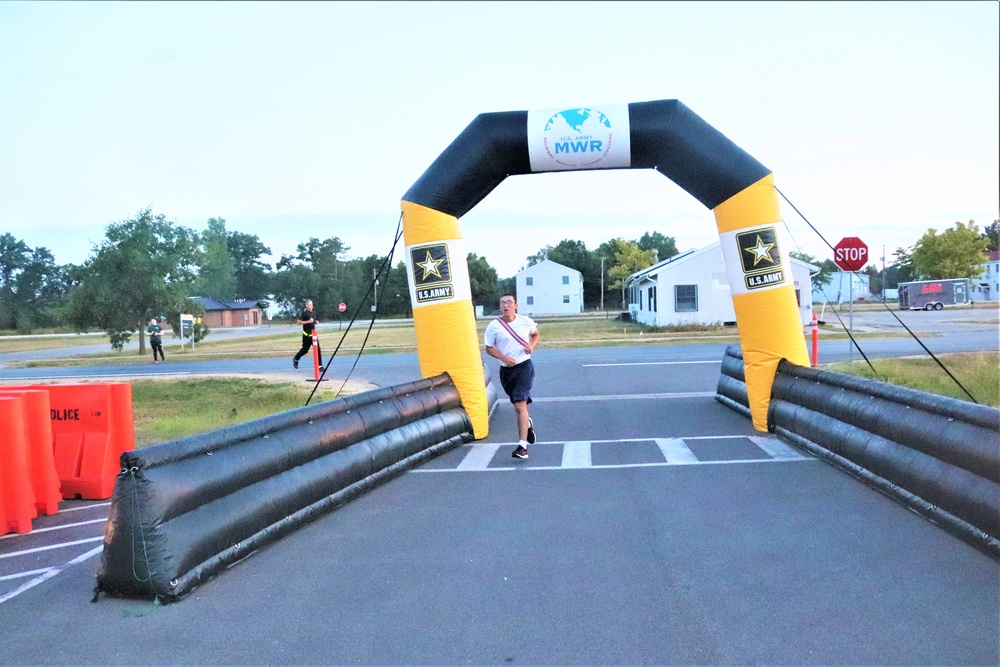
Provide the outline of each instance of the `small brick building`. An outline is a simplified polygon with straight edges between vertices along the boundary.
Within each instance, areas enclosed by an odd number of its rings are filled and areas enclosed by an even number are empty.
[[[221,301],[208,297],[191,297],[192,300],[201,304],[205,311],[201,321],[210,328],[226,328],[248,326],[255,326],[263,323],[263,313],[257,301],[245,300],[230,302]]]

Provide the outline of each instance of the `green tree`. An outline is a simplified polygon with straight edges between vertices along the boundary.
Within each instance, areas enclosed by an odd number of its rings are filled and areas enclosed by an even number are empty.
[[[282,255],[276,265],[276,271],[272,277],[272,293],[285,314],[294,314],[302,305],[305,299],[314,299],[318,320],[331,316],[336,312],[336,307],[342,300],[348,304],[348,313],[353,313],[364,291],[359,286],[363,281],[366,288],[372,277],[370,270],[366,276],[360,260],[345,261],[345,255],[349,248],[336,236],[321,241],[312,236],[307,242],[298,244],[296,256]]]
[[[534,254],[526,258],[528,267],[536,265],[549,258],[548,255],[552,248],[552,245],[546,245]]]
[[[996,219],[984,228],[983,235],[987,241],[986,251],[997,252],[1000,248],[1000,219]]]
[[[516,276],[511,276],[511,277],[500,279],[498,283],[499,291],[500,295],[507,294],[516,294]]]
[[[485,257],[480,257],[474,253],[468,253],[467,259],[473,305],[482,305],[485,310],[492,310],[499,301],[500,296],[499,281],[496,270],[490,265]]]
[[[27,265],[30,254],[30,248],[22,241],[8,233],[4,233],[0,238],[0,328],[6,329],[17,328],[17,297],[16,278]]]
[[[57,266],[49,250],[43,247],[33,249],[6,232],[0,238],[0,329],[16,329],[20,331],[29,331],[35,326],[44,326],[56,323],[58,306],[67,289],[67,275],[63,267]]]
[[[264,297],[271,293],[270,276],[272,269],[271,265],[262,261],[261,257],[271,254],[271,249],[262,244],[258,236],[235,231],[227,233],[226,241],[229,254],[233,258],[236,282],[235,293],[235,299],[250,299],[264,302]]]
[[[192,230],[175,224],[147,208],[138,213],[136,218],[110,224],[106,229],[106,237],[80,269],[79,282],[70,292],[67,311],[70,322],[80,331],[95,326],[106,331],[113,349],[120,351],[134,332],[139,332],[139,355],[145,355],[145,327],[149,318],[167,313],[187,312],[190,303],[187,298],[194,277],[198,252],[198,235]]]
[[[399,261],[395,267],[390,267],[387,275],[379,288],[379,315],[386,317],[410,317],[411,309],[409,291],[407,269],[404,261]]]
[[[874,297],[880,296],[882,293],[884,288],[882,271],[874,264],[869,264],[861,272],[869,277],[869,293]]]
[[[650,251],[655,249],[657,252],[656,261],[662,261],[678,254],[675,238],[668,237],[659,232],[646,232],[637,242],[638,247],[642,250]]]
[[[968,224],[956,222],[954,227],[939,234],[934,228],[929,229],[914,246],[912,254],[912,262],[915,273],[923,279],[967,278],[980,275],[986,262],[984,254],[988,244],[987,238],[981,235],[975,222],[970,220]]]
[[[198,275],[192,287],[193,294],[225,301],[235,300],[237,283],[235,262],[229,251],[225,220],[221,218],[210,218],[206,230],[202,233]]]
[[[640,249],[636,241],[626,241],[620,238],[615,238],[599,247],[599,252],[610,252],[613,260],[607,274],[610,280],[609,289],[621,289],[621,308],[625,309],[627,305],[625,294],[625,281],[632,274],[652,265],[652,251]]]
[[[885,275],[885,288],[896,288],[899,284],[912,281],[915,276],[910,249],[899,247],[893,253],[894,261],[887,267]]]

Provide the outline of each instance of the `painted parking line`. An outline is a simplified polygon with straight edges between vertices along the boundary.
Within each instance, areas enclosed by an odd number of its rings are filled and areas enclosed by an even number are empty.
[[[56,544],[43,546],[34,548],[2,554],[0,554],[0,559],[4,559],[31,554],[83,544],[91,543],[103,540],[104,536],[89,538]]]
[[[98,523],[106,523],[107,519],[105,518],[91,520],[78,522],[77,522],[42,528],[33,528],[29,534],[34,535],[49,532],[68,529]],[[11,539],[22,535],[11,533],[6,535],[0,536],[0,540],[7,539]]]
[[[557,470],[610,469],[644,467],[773,463],[807,461],[818,461],[813,457],[799,451],[775,438],[736,435],[738,436],[699,436],[684,438],[637,438],[613,440],[539,442],[532,446],[562,447],[561,463],[557,466],[534,466],[530,465],[490,466],[502,447],[514,447],[518,443],[489,443],[466,445],[467,451],[457,466],[434,469],[432,461],[408,472],[415,473],[465,472],[524,470]],[[593,445],[607,443],[651,443],[655,443],[664,460],[632,463],[593,464]],[[740,439],[751,442],[764,453],[766,457],[746,458],[746,454],[728,459],[701,460],[684,441],[731,441]]]
[[[66,569],[83,562],[101,553],[103,549],[103,545],[91,550],[69,561],[61,566],[54,567],[43,571],[39,576],[23,584],[9,593],[0,596],[0,605],[7,601],[59,574]],[[85,540],[83,542],[94,541],[92,540]]]

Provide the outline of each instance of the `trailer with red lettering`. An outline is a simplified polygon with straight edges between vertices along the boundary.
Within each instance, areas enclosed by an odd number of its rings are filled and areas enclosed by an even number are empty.
[[[917,281],[898,284],[898,296],[900,309],[919,310],[940,310],[947,306],[960,305],[969,303],[968,279],[944,279],[940,280]]]

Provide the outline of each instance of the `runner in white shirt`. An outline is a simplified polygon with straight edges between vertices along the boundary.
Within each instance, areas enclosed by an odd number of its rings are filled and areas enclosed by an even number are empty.
[[[530,396],[534,375],[534,370],[530,355],[540,340],[537,325],[530,317],[518,315],[515,294],[507,293],[500,298],[500,317],[489,323],[484,334],[484,341],[487,354],[501,361],[500,376],[501,384],[514,406],[517,419],[519,443],[511,456],[521,459],[528,458],[527,445],[535,443],[535,434],[527,406],[533,401]]]

